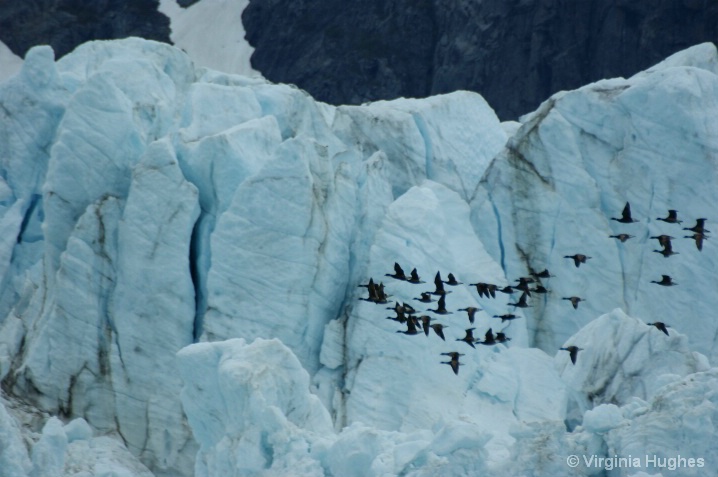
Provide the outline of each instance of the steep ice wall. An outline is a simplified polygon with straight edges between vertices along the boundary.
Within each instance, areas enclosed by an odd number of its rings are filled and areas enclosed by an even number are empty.
[[[494,475],[505,476],[528,475],[546,477],[553,475],[617,475],[627,477],[645,475],[706,475],[718,462],[718,458],[712,444],[718,415],[715,411],[716,368],[710,368],[706,357],[690,350],[687,337],[670,329],[669,336],[618,309],[597,318],[569,339],[568,344],[580,346],[576,364],[571,363],[568,353],[560,352],[554,359],[556,368],[568,390],[565,422],[548,420],[520,423],[512,427],[510,434],[515,440],[510,449],[510,457],[495,468]],[[567,459],[577,456],[576,466],[568,467]],[[623,458],[623,463],[612,459]]]
[[[0,375],[5,396],[64,419],[83,417],[98,436],[128,450],[156,475],[276,475],[297,464],[306,475],[453,475],[490,472],[505,476],[530,473],[532,451],[541,456],[541,475],[561,475],[566,469],[560,448],[603,455],[610,449],[635,449],[630,433],[608,435],[625,419],[638,419],[635,402],[655,402],[680,381],[709,371],[715,356],[716,252],[710,238],[699,252],[681,228],[704,216],[710,230],[718,188],[717,53],[706,44],[673,57],[634,78],[608,80],[553,97],[520,124],[502,124],[480,96],[463,92],[421,100],[408,99],[337,108],[321,104],[296,88],[194,67],[182,52],[166,45],[134,39],[86,44],[56,64],[48,47],[31,50],[20,74],[0,86],[0,223],[4,234],[0,242]],[[479,297],[471,283],[515,284],[514,279],[546,268],[556,275],[543,281],[549,294],[531,294],[527,308],[515,308],[519,294]],[[50,420],[44,445],[40,433],[24,437],[57,469],[83,454]],[[388,319],[394,302],[406,302],[445,327],[443,341],[435,332],[406,335],[407,326]],[[452,272],[462,284],[446,287],[447,315],[434,314],[438,302],[419,303],[419,292],[432,291],[437,270],[445,280]],[[491,346],[461,342],[468,327],[481,339],[487,330],[504,331],[512,341]],[[387,277],[396,261],[408,272],[415,266],[425,284],[413,284]],[[651,235],[672,234],[677,255],[662,258]],[[385,285],[387,304],[366,302],[368,278]],[[13,465],[28,475],[39,457],[12,449]],[[575,366],[556,348],[573,344],[582,347]],[[627,200],[638,223],[614,223]],[[445,363],[451,351],[462,353],[458,375]],[[683,225],[660,222],[669,209],[678,209]],[[579,252],[592,257],[578,269],[566,256]],[[711,437],[710,426],[702,426],[685,442]],[[673,275],[678,286],[656,286],[661,274]],[[13,429],[0,437],[17,450],[18,435]],[[643,323],[668,322],[670,337]],[[623,244],[610,236],[620,231],[635,236]],[[462,307],[480,307],[471,324]],[[584,297],[576,310],[562,297]],[[511,312],[517,317],[506,322],[494,317]]]
[[[405,191],[427,179],[439,181],[465,199],[507,137],[487,104],[475,94],[459,93],[426,101],[405,100],[366,107],[329,108],[294,88],[195,68],[181,52],[165,45],[132,39],[124,41],[88,43],[55,65],[48,47],[32,50],[20,74],[2,86],[3,118],[3,246],[1,371],[7,393],[24,397],[41,409],[67,417],[82,416],[98,431],[116,433],[130,450],[160,475],[188,472],[195,445],[177,399],[180,384],[174,353],[196,340],[280,338],[314,377],[325,366],[319,361],[326,323],[346,314],[356,298],[356,286],[368,271],[366,260],[387,207]],[[333,390],[343,378],[342,373],[326,370],[316,384]],[[344,402],[326,403],[332,413],[343,413]],[[480,148],[462,142],[473,134],[482,139]]]
[[[64,425],[57,417],[50,417],[38,432],[27,432],[28,422],[22,422],[23,413],[20,409],[24,405],[19,401],[8,402],[3,399],[0,403],[0,467],[3,476],[19,477],[23,476],[70,475],[80,477],[103,477],[124,476],[151,477],[153,474],[133,456],[121,442],[110,437],[93,435],[93,430],[83,418],[77,418]],[[32,443],[31,449],[26,448]]]
[[[254,475],[260,470],[267,469],[275,475],[283,473],[295,473],[299,475],[324,475],[319,462],[313,456],[333,434],[330,416],[317,397],[309,392],[309,376],[293,353],[278,340],[257,340],[249,346],[239,338],[216,343],[201,343],[183,349],[177,357],[183,380],[187,383],[182,392],[182,401],[200,447],[195,466],[195,476],[233,476]]]
[[[549,269],[556,277],[549,282],[553,293],[534,301],[528,315],[532,342],[546,351],[556,349],[572,334],[600,314],[617,307],[645,321],[662,321],[689,335],[693,347],[715,361],[718,323],[706,318],[713,313],[715,291],[718,287],[718,255],[709,238],[700,252],[683,227],[693,227],[697,218],[708,218],[708,223],[717,221],[714,205],[718,199],[718,108],[718,73],[715,45],[705,44],[680,53],[635,78],[606,80],[552,97],[525,121],[486,173],[472,203],[472,221],[491,255],[500,262],[509,276],[525,275],[529,270]],[[673,250],[679,254],[666,258],[653,251],[662,249],[652,237],[663,234],[673,236]],[[610,220],[619,217],[626,202],[630,202],[635,223],[625,224]],[[578,268],[564,256],[580,253],[593,257]],[[682,224],[671,224],[656,220],[666,217],[669,209],[676,209]],[[679,286],[667,288],[650,282],[660,281],[663,274],[672,276]],[[559,298],[572,296],[586,298],[576,310]],[[625,233],[635,236],[624,243],[608,236]]]
[[[295,475],[310,476],[421,475],[442,475],[457,476],[486,471],[495,449],[486,446],[492,435],[463,414],[461,419],[448,418],[437,423],[433,429],[418,429],[411,431],[389,431],[357,421],[336,433],[326,408],[310,390],[308,374],[291,351],[279,341],[258,339],[249,345],[243,340],[234,339],[221,342],[194,344],[180,351],[178,357],[185,385],[182,392],[182,401],[200,446],[195,469],[196,477]],[[500,389],[512,381],[495,376],[484,376],[485,383],[478,386],[485,393],[499,393],[494,399],[501,402],[515,390],[509,385],[507,390]],[[504,363],[511,365],[529,361],[521,352]],[[518,415],[529,420],[539,417],[537,412],[530,416],[526,414],[527,409],[517,409]],[[485,409],[485,418],[505,405],[496,403],[492,410]],[[530,395],[522,395],[525,405],[531,400]],[[477,395],[470,404],[482,404]],[[457,395],[445,394],[444,399],[455,399]],[[491,407],[488,402],[484,398],[484,407]]]
[[[31,52],[20,75],[4,85],[4,101],[33,104],[33,108],[19,107],[19,115],[8,109],[3,135],[10,140],[3,172],[13,193],[6,197],[10,219],[19,206],[20,222],[2,296],[4,309],[10,310],[3,324],[7,338],[2,371],[5,389],[45,410],[68,417],[81,416],[102,432],[116,431],[128,448],[155,469],[186,468],[191,465],[194,444],[176,396],[181,383],[174,368],[174,353],[194,340],[195,302],[189,260],[190,239],[199,211],[197,188],[184,179],[170,141],[161,139],[179,118],[177,95],[181,95],[194,73],[188,60],[179,51],[151,43],[134,40],[119,44],[89,45],[55,66],[50,49],[42,48]],[[128,60],[145,49],[145,61]],[[50,96],[44,107],[32,97]],[[34,83],[23,82],[24,75],[32,75]],[[35,145],[27,139],[41,134]]]

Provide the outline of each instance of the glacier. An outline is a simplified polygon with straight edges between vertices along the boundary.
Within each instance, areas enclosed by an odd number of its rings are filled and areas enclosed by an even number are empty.
[[[295,87],[198,67],[179,49],[150,40],[88,42],[57,62],[50,47],[32,48],[18,74],[0,84],[0,205],[0,475],[147,476],[465,476],[670,475],[666,458],[702,459],[703,466],[680,468],[681,474],[701,476],[718,464],[718,452],[710,446],[718,423],[716,390],[718,257],[710,232],[700,251],[684,229],[704,217],[709,231],[718,219],[718,53],[711,43],[694,46],[631,78],[609,79],[555,95],[519,122],[501,123],[481,95],[462,91],[424,99],[405,98],[356,106],[328,106]],[[516,279],[546,269],[553,275],[541,280],[550,293],[532,293],[526,308],[512,307],[520,294],[480,297],[473,282],[514,285]],[[401,334],[407,327],[390,319],[394,303],[406,303],[445,326],[445,341],[432,333]],[[426,312],[438,304],[415,301],[421,292],[433,291],[437,270],[445,280],[451,272],[461,284],[446,286],[447,316]],[[505,332],[511,340],[491,346],[461,342],[468,327],[481,339],[488,329]],[[408,272],[415,266],[424,284],[388,278],[396,261]],[[365,301],[369,279],[386,286],[387,304]],[[659,234],[672,235],[675,255],[666,258],[654,252]],[[636,223],[614,222],[629,201]],[[449,352],[461,352],[458,375],[445,364]],[[614,465],[611,457],[640,456],[640,465]],[[592,257],[579,267],[566,257],[577,252]],[[682,225],[659,221],[674,208]],[[659,287],[660,275],[672,275],[678,286]],[[562,347],[581,347],[574,365]],[[471,323],[460,308],[479,307]],[[668,323],[668,336],[647,323]],[[634,235],[623,243],[609,236],[621,233]],[[561,298],[581,296],[577,309]]]

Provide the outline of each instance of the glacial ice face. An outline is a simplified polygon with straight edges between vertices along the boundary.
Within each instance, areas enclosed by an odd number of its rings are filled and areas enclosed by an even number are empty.
[[[640,452],[643,440],[624,428],[624,420],[640,419],[647,433],[654,425],[640,403],[664,403],[678,382],[701,381],[695,392],[712,389],[715,325],[716,253],[709,239],[700,253],[680,229],[705,215],[712,224],[718,179],[716,121],[718,89],[715,46],[701,44],[633,78],[608,80],[554,96],[520,124],[500,124],[484,99],[465,91],[423,100],[408,99],[336,108],[318,103],[297,88],[195,68],[182,52],[166,45],[132,39],[88,43],[55,64],[49,48],[32,49],[21,73],[0,86],[0,161],[0,284],[0,371],[4,393],[63,419],[83,417],[99,437],[48,423],[47,434],[23,434],[8,414],[0,457],[22,476],[74,462],[83,472],[154,475],[278,475],[290,468],[302,475],[461,475],[490,472],[496,475],[568,475],[564,457],[572,453],[604,455],[610,450]],[[424,314],[430,308],[412,299],[432,287],[436,270],[461,280],[446,298],[450,316],[428,315],[446,326],[444,342],[435,333],[404,336],[402,326],[386,318],[394,301],[407,302]],[[552,293],[535,297],[507,324],[492,316],[509,312],[516,297],[479,298],[471,283],[482,281],[503,285],[548,267],[555,276],[543,282]],[[473,348],[459,340],[471,326],[479,339],[489,327],[513,338],[506,344]],[[684,420],[694,431],[684,440],[666,431],[660,449],[711,439],[711,427]],[[384,282],[391,301],[383,306],[361,300],[368,278]],[[418,271],[425,283],[416,285],[386,277],[395,262]],[[651,235],[671,233],[678,256],[661,258]],[[628,200],[638,224],[612,222]],[[458,377],[444,362],[449,351],[463,352]],[[565,257],[578,251],[593,257],[578,269]],[[678,209],[683,225],[660,223],[669,208]],[[558,346],[582,346],[575,366]],[[666,289],[651,282],[670,273],[680,285]],[[695,411],[701,420],[712,419],[710,398]],[[669,323],[670,337],[644,324],[652,320]],[[480,306],[473,326],[458,308]],[[620,231],[636,235],[624,244],[608,237]],[[576,310],[561,297],[585,297]],[[30,453],[16,446],[24,437],[32,443]],[[678,399],[668,413],[681,411]]]
[[[718,84],[715,45],[700,45],[634,78],[605,80],[554,96],[523,120],[523,127],[510,139],[504,152],[492,163],[472,203],[472,220],[492,256],[499,261],[509,276],[526,275],[527,269],[542,270],[547,267],[557,277],[550,280],[553,297],[579,296],[588,300],[575,310],[566,301],[545,298],[537,300],[528,315],[531,342],[545,350],[557,349],[571,335],[598,315],[617,307],[644,321],[663,321],[681,330],[690,327],[691,346],[714,361],[717,351],[714,340],[718,327],[714,320],[692,319],[710,315],[718,279],[715,273],[718,257],[705,245],[702,253],[681,227],[692,227],[699,216],[713,220],[718,191],[718,137],[715,130]],[[680,254],[666,258],[652,251],[662,249],[652,237],[662,234],[673,236],[673,249]],[[619,217],[625,202],[630,202],[635,224],[622,224],[609,219]],[[676,209],[683,224],[668,224],[655,219],[666,216],[668,209]],[[650,282],[660,280],[663,273],[672,276],[680,286],[667,289]],[[583,253],[593,258],[579,268],[563,256]],[[623,243],[608,236],[624,232],[636,236]]]
[[[664,387],[648,402],[637,399],[622,409],[624,419],[630,420],[631,426],[620,425],[610,429],[605,438],[609,454],[632,455],[642,455],[647,453],[653,458],[664,460],[662,472],[669,475],[673,472],[688,476],[703,476],[718,463],[718,453],[710,437],[715,435],[718,418],[716,403],[718,395],[718,376],[714,367],[709,371],[694,373]],[[688,459],[703,459],[703,465],[673,463],[680,466],[677,470],[668,468],[671,464],[667,459],[671,458],[675,459],[679,456]],[[645,470],[651,471],[650,464]]]
[[[9,269],[18,275],[3,279],[15,293],[4,292],[5,307],[12,309],[3,326],[14,329],[6,345],[8,352],[0,362],[11,363],[13,354],[18,358],[9,381],[14,394],[30,396],[37,405],[51,412],[84,416],[97,430],[118,432],[133,452],[155,468],[186,468],[193,460],[190,452],[179,452],[193,443],[176,396],[181,384],[173,365],[175,351],[193,341],[195,301],[189,262],[189,242],[199,211],[197,189],[184,179],[170,141],[154,141],[177,116],[175,92],[184,90],[189,62],[172,49],[163,54],[144,42],[132,39],[124,45],[136,45],[137,50],[108,42],[103,49],[92,43],[57,65],[47,63],[48,90],[62,90],[66,96],[56,95],[54,101],[66,100],[55,131],[46,132],[44,150],[50,151],[46,174],[42,171],[36,185],[26,193],[20,186],[13,192],[19,204],[31,204],[22,218],[25,229],[20,235]],[[6,86],[9,97],[38,94],[25,91],[34,85],[10,82]],[[39,68],[38,62],[47,61],[41,49],[26,60],[26,69]],[[121,54],[132,55],[146,48],[146,63],[120,60]],[[24,171],[28,166],[11,162],[5,164],[7,178]],[[26,163],[42,165],[42,157],[29,156]],[[128,74],[126,81],[120,81],[122,70]]]
[[[183,349],[178,356],[178,365],[186,385],[183,389],[181,398],[200,448],[195,466],[195,477],[257,475],[265,469],[268,475],[297,472],[303,475],[322,475],[320,463],[311,456],[322,442],[334,433],[332,423],[328,413],[317,397],[309,392],[309,376],[293,353],[277,339],[255,341],[249,346],[241,338],[215,343],[199,343]]]
[[[9,237],[2,242],[3,292],[2,374],[11,393],[28,395],[37,407],[66,416],[82,416],[100,432],[117,432],[131,451],[160,474],[185,472],[194,446],[176,396],[180,385],[173,358],[177,350],[198,339],[278,337],[289,347],[323,390],[336,389],[343,371],[324,370],[319,358],[326,324],[346,314],[345,305],[356,300],[355,286],[367,272],[365,259],[385,211],[397,195],[427,178],[440,178],[465,197],[506,138],[490,108],[477,95],[461,93],[425,103],[409,100],[372,106],[371,117],[401,116],[401,128],[411,130],[422,146],[408,159],[416,165],[411,179],[386,175],[404,161],[390,149],[390,134],[381,139],[377,125],[366,126],[369,136],[358,147],[357,124],[366,121],[362,108],[332,108],[317,103],[295,88],[195,69],[181,52],[165,45],[133,39],[124,41],[87,43],[55,65],[51,50],[39,47],[29,55],[22,74],[2,86],[8,119],[2,133],[6,138],[2,220]],[[459,141],[445,142],[443,136],[468,137],[473,129],[469,120],[485,126],[478,170],[462,160],[466,147]],[[341,398],[326,403],[335,415],[344,411]],[[21,132],[21,124],[35,124],[36,139]],[[456,176],[462,168],[468,173],[466,184]],[[20,107],[30,98],[37,109]]]
[[[17,423],[8,412],[3,402],[0,402],[0,467],[10,475],[24,476],[28,475],[32,468],[32,464],[23,441],[20,428]]]
[[[582,413],[602,403],[625,404],[632,398],[651,399],[657,391],[677,377],[708,370],[710,366],[705,356],[691,350],[686,336],[670,328],[669,336],[637,319],[629,317],[620,308],[595,319],[570,338],[570,344],[583,348],[576,364],[572,365],[567,352],[555,357],[560,364],[562,377],[578,398],[577,405]],[[598,376],[592,373],[591,369],[602,369],[602,373]]]

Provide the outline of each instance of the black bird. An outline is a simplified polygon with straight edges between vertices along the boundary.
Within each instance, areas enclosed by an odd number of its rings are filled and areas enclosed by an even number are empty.
[[[570,297],[565,297],[561,299],[565,300],[569,300],[575,309],[579,308],[578,307],[579,302],[583,301],[587,301],[586,300],[576,296],[572,296]]]
[[[363,300],[370,301],[375,303],[379,303],[381,300],[379,296],[378,287],[373,285],[369,287],[368,288],[368,297]]]
[[[430,309],[427,311],[431,311],[437,314],[441,314],[444,315],[448,314],[452,314],[452,312],[448,312],[446,308],[445,303],[446,295],[441,295],[438,301],[437,305],[437,309]]]
[[[615,238],[619,240],[623,243],[624,243],[629,239],[635,237],[632,235],[627,234],[623,233],[620,233],[622,234],[608,236],[610,237],[608,238]]]
[[[397,315],[398,316],[394,317],[389,316],[385,318],[388,319],[389,319],[397,322],[402,324],[405,323],[406,323],[407,319],[405,316],[401,315]]]
[[[414,268],[411,272],[410,276],[411,277],[406,280],[409,282],[415,284],[426,283],[422,281],[421,281],[418,275],[416,268]]]
[[[495,298],[496,296],[496,292],[498,288],[498,286],[494,284],[488,284],[487,288],[491,298]]]
[[[466,311],[468,315],[468,318],[471,324],[475,323],[474,322],[476,312],[482,310],[479,308],[470,306],[470,307],[465,308],[457,310],[460,311]]]
[[[374,278],[370,278],[369,282],[366,284],[361,284],[357,286],[360,287],[370,288],[375,286],[373,279]]]
[[[376,293],[376,299],[372,301],[374,301],[374,303],[379,304],[384,304],[388,303],[387,297],[391,295],[386,294],[384,290],[384,286],[383,282],[381,282],[375,287]]]
[[[502,324],[505,321],[512,320],[518,318],[518,316],[514,314],[508,313],[507,314],[499,315],[493,315],[494,318],[499,318],[502,320]]]
[[[381,301],[380,294],[380,290],[378,286],[374,283],[371,278],[369,282],[366,286],[368,289],[368,298],[360,298],[361,300],[368,301],[376,303],[380,303]],[[386,303],[385,299],[383,303]],[[364,286],[363,284],[359,286]]]
[[[515,290],[513,289],[515,288],[509,285],[501,289],[496,290],[498,291],[505,294],[513,294]]]
[[[397,330],[396,333],[402,333],[408,335],[415,335],[419,333],[419,332],[416,325],[416,317],[411,316],[406,322],[407,326],[407,330],[405,331]]]
[[[547,278],[554,277],[554,275],[551,275],[548,270],[549,269],[544,269],[544,271],[534,274],[532,275],[536,278]]]
[[[560,348],[560,350],[564,350],[569,352],[572,363],[575,365],[578,351],[583,350],[583,349],[576,346],[569,346],[564,348]]]
[[[443,331],[444,328],[448,328],[449,327],[440,323],[430,324],[431,327],[434,331],[441,339],[445,341],[445,337]]]
[[[530,289],[529,284],[534,282],[535,281],[531,278],[526,277],[522,277],[516,280],[520,283],[512,288],[514,288],[522,291],[530,296]]]
[[[464,330],[466,331],[466,335],[465,337],[460,339],[456,339],[456,341],[463,341],[470,345],[473,348],[475,348],[474,343],[475,339],[473,335],[473,330],[476,328],[471,328]]]
[[[398,302],[396,302],[396,306],[394,307],[390,307],[387,309],[391,309],[395,311],[396,315],[395,317],[387,317],[387,319],[391,319],[400,323],[405,323],[407,320],[404,308],[400,306]]]
[[[660,220],[669,223],[678,223],[678,224],[682,223],[681,221],[677,219],[677,211],[675,210],[669,209],[668,212],[668,216],[665,218],[657,218],[657,220]]]
[[[710,231],[705,229],[704,226],[706,219],[704,218],[698,218],[700,219],[696,219],[696,224],[694,227],[690,228],[683,228],[683,230],[687,230],[702,234],[709,233]]]
[[[497,285],[480,282],[478,283],[470,284],[471,286],[475,286],[480,297],[495,298],[495,293],[497,289]]]
[[[441,355],[445,355],[450,357],[452,359],[448,362],[441,362],[441,364],[449,364],[456,375],[458,375],[459,367],[461,364],[459,361],[459,357],[465,355],[457,352],[450,352],[448,353],[441,353]]]
[[[444,295],[447,293],[444,288],[444,284],[442,280],[441,279],[440,272],[437,272],[437,273],[434,280],[435,286],[435,291],[431,293],[434,295]]]
[[[424,303],[430,303],[435,301],[431,299],[431,293],[429,292],[423,292],[420,294],[421,298],[415,298],[413,299]]]
[[[399,264],[395,262],[394,267],[395,274],[385,274],[385,276],[387,276],[400,280],[406,281],[407,279],[403,270]]]
[[[655,283],[664,286],[673,286],[678,284],[674,282],[673,282],[671,277],[667,275],[662,275],[662,279],[659,283],[659,281],[651,281],[651,283]]]
[[[679,252],[673,252],[671,239],[675,238],[667,235],[660,235],[658,236],[649,237],[652,239],[658,239],[659,243],[663,248],[663,250],[654,250],[654,252],[662,254],[666,258]]]
[[[587,260],[593,258],[582,254],[574,254],[576,255],[568,256],[564,256],[564,258],[569,258],[573,259],[576,267],[578,268],[582,263],[586,263]]]
[[[667,329],[670,326],[660,322],[657,322],[653,323],[647,323],[647,325],[651,325],[655,327],[659,330],[666,334],[668,336],[670,336]]]
[[[550,292],[550,290],[546,289],[544,286],[539,284],[534,288],[530,291],[541,294],[545,294]]]
[[[503,343],[512,339],[508,337],[507,337],[504,332],[497,332],[495,336],[495,341],[499,343]]]
[[[402,308],[405,313],[410,314],[416,313],[416,310],[410,305],[404,302],[402,302]]]
[[[684,236],[684,238],[690,238],[695,240],[696,246],[699,251],[702,251],[703,240],[708,239],[707,235],[700,233],[695,233],[691,236]]]
[[[661,250],[653,250],[653,251],[662,255],[666,258],[667,258],[672,255],[678,254],[678,252],[674,252],[671,245],[670,245],[666,247],[665,247]]]
[[[422,323],[422,327],[424,332],[427,337],[429,336],[429,331],[431,318],[427,315],[423,315],[418,318],[420,319]]]
[[[453,274],[454,273],[449,273],[448,276],[448,280],[443,282],[444,283],[451,286],[456,286],[462,284],[461,282],[458,282]]]
[[[616,218],[611,218],[611,220],[613,220],[617,221],[621,223],[630,223],[639,222],[636,220],[632,219],[631,214],[630,204],[627,202],[622,212],[622,216],[620,219]]]
[[[493,345],[497,343],[497,342],[494,336],[491,328],[489,328],[485,334],[484,341],[477,340],[476,343],[482,344],[485,345]]]
[[[475,286],[478,293],[480,297],[484,297],[489,298],[488,283],[479,282],[477,283],[470,284],[470,286]]]
[[[671,241],[674,237],[666,235],[660,235],[658,236],[653,236],[649,238],[653,239],[657,239],[659,242],[660,246],[664,248],[669,247],[667,248],[672,248],[672,244]]]
[[[508,303],[508,305],[520,308],[525,308],[531,306],[527,304],[527,296],[528,296],[526,292],[523,292],[517,303]]]

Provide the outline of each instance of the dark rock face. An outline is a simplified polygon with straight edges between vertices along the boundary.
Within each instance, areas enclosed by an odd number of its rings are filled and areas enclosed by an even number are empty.
[[[575,88],[602,78],[632,75],[687,47],[706,41],[718,42],[718,2],[711,0],[655,0],[648,2],[628,0],[397,0],[390,2],[375,0],[348,2],[341,0],[252,0],[242,16],[248,40],[255,49],[251,65],[272,81],[294,83],[322,101],[334,104],[352,104],[402,96],[419,97],[462,89],[477,91],[483,95],[502,119],[513,119],[532,110],[556,91]]]
[[[28,49],[38,44],[48,44],[52,46],[57,59],[73,50],[78,45],[90,40],[123,38],[134,36],[170,43],[170,23],[166,16],[158,12],[159,0],[24,0],[20,1],[0,0],[0,40],[8,46],[16,55],[23,57]]]
[[[320,1],[302,0],[263,0],[251,2],[242,15],[249,43],[257,49],[252,57],[252,66],[274,81],[293,83],[303,88],[320,100],[336,104],[343,103],[357,104],[372,99],[395,97],[399,95],[414,96],[426,96],[431,90],[433,54],[436,37],[434,6],[432,0],[366,0],[346,2],[339,0]]]

